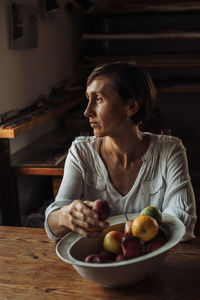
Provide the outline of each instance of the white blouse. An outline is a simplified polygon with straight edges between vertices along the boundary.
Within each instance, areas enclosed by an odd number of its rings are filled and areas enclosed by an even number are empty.
[[[124,197],[117,191],[110,180],[107,170],[99,154],[99,149],[102,138],[93,136],[83,137],[76,138],[69,150],[66,160],[64,170],[64,174],[60,188],[55,200],[52,204],[47,207],[45,217],[45,227],[47,234],[50,239],[57,240],[58,238],[51,233],[47,221],[48,217],[51,212],[71,203],[74,199],[79,199],[93,201],[97,199],[105,199],[110,202],[112,209],[111,215],[117,215],[125,213],[131,213],[140,212],[145,206],[155,206],[159,208],[163,214],[175,216],[183,222],[186,228],[186,233],[183,240],[188,240],[194,237],[194,228],[196,220],[196,210],[194,194],[188,170],[188,166],[185,148],[180,139],[172,136],[162,135],[158,135],[146,132],[150,137],[150,141],[149,146],[142,158],[143,163],[141,167],[138,175],[130,191]]]

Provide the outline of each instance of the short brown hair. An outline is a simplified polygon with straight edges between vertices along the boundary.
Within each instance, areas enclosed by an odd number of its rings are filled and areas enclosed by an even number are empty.
[[[113,63],[108,63],[97,67],[92,71],[87,80],[86,86],[90,85],[91,82],[98,76],[108,76],[111,80],[114,87],[117,91],[119,95],[125,103],[129,99],[134,98],[140,105],[139,109],[131,118],[133,123],[137,124],[148,117],[152,112],[155,106],[156,100],[156,89],[154,84],[148,72],[134,62],[115,62]]]

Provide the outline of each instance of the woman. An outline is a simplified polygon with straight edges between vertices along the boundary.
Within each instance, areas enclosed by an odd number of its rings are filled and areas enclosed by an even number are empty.
[[[193,232],[196,220],[195,200],[189,174],[185,149],[180,140],[174,137],[143,132],[139,131],[139,123],[150,115],[155,105],[156,90],[150,76],[141,68],[134,63],[116,62],[95,68],[88,78],[86,94],[88,104],[84,114],[88,118],[95,136],[77,138],[72,144],[66,160],[63,179],[57,196],[54,202],[47,208],[46,213],[45,227],[49,238],[57,240],[63,236],[71,230],[75,231],[86,237],[93,237],[98,234],[87,229],[94,226],[97,230],[108,226],[107,222],[99,220],[97,214],[92,210],[93,200],[102,199],[108,200],[112,208],[112,215],[127,213],[140,212],[145,206],[157,206],[163,213],[175,216],[181,220],[186,226],[186,233],[183,240],[193,239]]]

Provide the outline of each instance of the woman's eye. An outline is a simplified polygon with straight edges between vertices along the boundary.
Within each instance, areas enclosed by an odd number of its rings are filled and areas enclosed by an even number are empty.
[[[104,98],[98,97],[96,99],[97,102],[101,102],[103,99]]]

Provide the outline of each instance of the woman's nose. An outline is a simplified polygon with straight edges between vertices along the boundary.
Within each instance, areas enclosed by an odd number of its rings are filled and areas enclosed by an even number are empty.
[[[91,103],[88,103],[88,104],[84,112],[84,116],[87,117],[89,117],[94,116],[95,112],[94,114],[94,109],[92,107]]]

